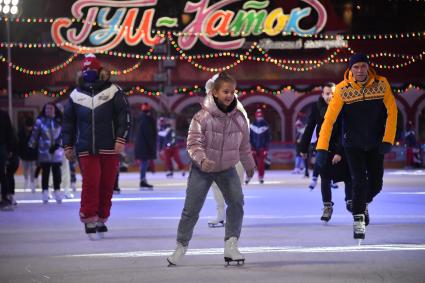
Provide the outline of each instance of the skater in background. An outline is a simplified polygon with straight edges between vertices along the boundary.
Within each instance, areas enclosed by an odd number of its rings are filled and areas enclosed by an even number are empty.
[[[293,168],[292,174],[302,174],[303,170],[307,170],[307,174],[308,173],[308,169],[304,168],[308,165],[307,159],[304,159],[301,155],[299,149],[299,145],[300,141],[305,129],[305,126],[303,122],[298,118],[295,123],[295,136],[296,142],[295,146],[296,150],[295,161],[294,170]]]
[[[69,160],[64,157],[66,156],[63,156],[61,166],[61,186],[63,190],[65,198],[70,199],[74,198],[74,194],[71,191],[71,174]],[[56,103],[56,107],[59,109],[63,116],[64,109],[63,105],[59,103]]]
[[[187,142],[188,153],[193,162],[189,175],[185,202],[178,228],[177,237],[177,245],[174,253],[167,258],[170,265],[176,265],[186,252],[193,233],[194,228],[199,217],[199,213],[205,201],[209,189],[214,181],[218,185],[228,205],[226,213],[224,258],[226,262],[236,261],[244,263],[245,257],[239,252],[238,241],[241,230],[244,211],[243,210],[244,200],[241,183],[236,171],[235,166],[240,160],[243,165],[249,178],[253,177],[255,167],[255,163],[252,156],[250,147],[248,125],[245,117],[237,108],[237,99],[235,95],[236,81],[226,73],[223,72],[212,77],[206,84],[207,95],[202,104],[202,108],[193,118],[190,125]]]
[[[406,152],[406,167],[408,168],[412,168],[414,164],[413,160],[414,158],[414,150],[417,146],[417,142],[416,135],[412,121],[408,121],[404,138],[405,142]]]
[[[172,177],[174,172],[173,164],[172,159],[177,163],[178,169],[182,172],[182,176],[185,176],[185,166],[181,160],[179,154],[179,150],[176,144],[176,136],[174,131],[169,123],[167,123],[166,118],[162,117],[159,120],[159,126],[158,137],[159,149],[163,156],[164,156],[166,167],[169,172],[165,175],[168,177]]]
[[[58,204],[62,203],[62,195],[60,190],[61,178],[61,166],[63,158],[62,137],[62,123],[63,117],[61,112],[54,103],[48,102],[50,103],[45,104],[39,116],[36,121],[29,143],[30,148],[38,148],[38,161],[42,170],[42,200],[44,204],[47,204],[49,200],[49,179],[50,171],[52,171],[53,177],[54,198]]]
[[[100,237],[109,230],[105,224],[110,216],[112,201],[113,190],[118,170],[120,154],[125,148],[129,133],[131,121],[128,103],[122,89],[109,81],[110,73],[102,67],[95,55],[87,54],[83,60],[82,71],[78,78],[78,87],[72,91],[65,109],[63,135],[65,154],[68,160],[74,160],[74,148],[79,157],[79,163],[82,175],[82,191],[81,195],[80,220],[84,225],[86,234],[92,239],[97,232]]]
[[[24,125],[19,131],[18,137],[19,143],[19,155],[21,159],[22,163],[25,182],[24,183],[24,190],[30,189],[32,193],[35,193],[36,184],[35,181],[35,173],[37,158],[38,153],[36,149],[29,147],[28,143],[30,139],[34,124],[34,119],[28,116],[25,120]]]
[[[363,54],[358,53],[351,56],[349,62],[349,67],[344,76],[344,80],[337,85],[332,99],[327,109],[318,140],[316,161],[321,168],[327,163],[328,153],[333,127],[339,115],[341,115],[343,133],[343,143],[352,179],[352,212],[354,220],[353,227],[354,238],[360,241],[365,238],[365,227],[369,221],[368,205],[372,202],[374,197],[381,191],[383,182],[384,162],[384,154],[390,152],[395,139],[397,119],[397,109],[395,99],[386,77],[378,76],[369,65],[369,59]]]
[[[156,122],[153,116],[151,106],[147,103],[143,103],[141,107],[142,112],[139,118],[139,123],[138,130],[136,134],[135,147],[135,158],[140,164],[140,181],[139,185],[141,191],[153,190],[153,186],[147,182],[146,175],[150,161],[156,159],[157,137],[157,131]]]
[[[270,129],[268,123],[264,119],[263,113],[261,109],[257,109],[255,113],[255,120],[250,126],[250,142],[255,161],[258,169],[258,176],[260,184],[264,184],[265,164],[265,158],[266,158],[270,142]],[[247,178],[246,183],[250,182]]]
[[[331,186],[332,181],[339,181],[343,180],[345,183],[345,199],[347,209],[351,209],[351,193],[352,187],[348,167],[341,143],[341,132],[340,121],[337,121],[334,125],[330,141],[329,150],[329,157],[325,165],[321,167],[315,164],[315,170],[317,170],[321,177],[321,190],[323,206],[323,213],[321,217],[322,221],[327,222],[331,219],[333,212],[333,206]],[[312,105],[311,110],[306,127],[299,144],[299,149],[303,158],[307,158],[309,149],[313,134],[320,132],[321,127],[328,105],[332,98],[335,87],[335,83],[328,83],[323,86],[322,93],[317,102]],[[315,177],[313,172],[313,181],[317,181],[317,177]]]

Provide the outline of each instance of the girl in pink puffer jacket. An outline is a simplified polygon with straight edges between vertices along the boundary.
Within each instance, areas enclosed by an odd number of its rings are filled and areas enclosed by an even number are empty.
[[[166,258],[170,265],[175,265],[183,257],[187,250],[188,244],[192,237],[193,231],[211,184],[215,182],[221,191],[228,206],[226,212],[224,260],[228,263],[234,261],[243,263],[245,258],[239,251],[237,245],[241,230],[244,211],[243,210],[244,200],[241,183],[235,168],[236,164],[240,161],[245,169],[248,177],[253,177],[255,166],[249,141],[249,130],[246,118],[237,107],[238,101],[235,96],[236,80],[223,71],[211,79],[206,83],[207,95],[202,104],[202,109],[194,116],[190,125],[187,142],[187,149],[193,162],[189,175],[185,202],[178,228],[176,249],[172,255]]]

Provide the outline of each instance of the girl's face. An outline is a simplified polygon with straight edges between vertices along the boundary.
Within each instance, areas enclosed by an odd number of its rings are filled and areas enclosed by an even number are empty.
[[[53,105],[49,104],[47,104],[45,108],[45,116],[52,118],[55,117],[55,107]]]
[[[217,98],[218,102],[226,108],[232,103],[235,98],[234,94],[236,89],[236,84],[231,82],[222,82],[219,87],[218,89],[213,89],[213,96]]]

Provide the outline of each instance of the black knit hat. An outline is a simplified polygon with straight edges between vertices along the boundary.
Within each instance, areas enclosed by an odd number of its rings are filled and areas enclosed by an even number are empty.
[[[367,56],[361,53],[357,53],[353,55],[352,55],[349,60],[349,69],[351,69],[354,64],[360,62],[367,62],[365,63],[369,64],[369,60],[368,60]]]

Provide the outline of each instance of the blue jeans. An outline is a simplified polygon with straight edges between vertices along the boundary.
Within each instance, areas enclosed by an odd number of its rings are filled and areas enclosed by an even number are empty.
[[[183,246],[187,246],[192,237],[194,228],[199,218],[199,214],[202,208],[208,193],[210,187],[214,181],[222,193],[227,206],[226,213],[225,236],[224,240],[234,237],[239,238],[241,230],[244,212],[243,208],[244,202],[244,197],[242,191],[242,187],[235,167],[220,172],[208,173],[201,171],[196,165],[192,165],[189,175],[185,202],[178,228],[177,237],[177,242],[181,243]]]
[[[140,166],[140,181],[146,180],[146,173],[148,168],[149,162],[149,160],[142,160]]]

